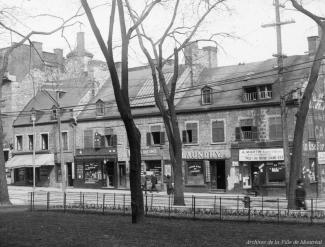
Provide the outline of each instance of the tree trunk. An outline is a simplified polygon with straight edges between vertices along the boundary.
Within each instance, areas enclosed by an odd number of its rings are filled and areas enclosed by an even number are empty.
[[[170,157],[171,159],[171,163],[173,168],[174,176],[174,188],[175,186],[174,195],[174,205],[185,205],[184,196],[184,183],[182,167],[182,153],[181,144],[180,146],[180,150],[176,150],[174,157]]]
[[[138,129],[135,125],[133,119],[128,118],[123,120],[125,126],[129,142],[130,154],[130,171],[129,175],[130,183],[131,198],[132,218],[132,223],[139,223],[143,221],[144,215],[144,210],[143,195],[141,187],[141,145],[140,141],[141,139],[141,135]]]
[[[295,209],[295,192],[296,184],[297,180],[301,174],[302,157],[303,147],[303,138],[305,123],[309,108],[309,106],[314,89],[317,82],[322,60],[323,55],[325,52],[325,36],[323,32],[318,49],[317,50],[310,72],[308,83],[302,98],[301,104],[296,115],[296,122],[294,134],[293,147],[293,154],[290,169],[289,186],[288,209]]]

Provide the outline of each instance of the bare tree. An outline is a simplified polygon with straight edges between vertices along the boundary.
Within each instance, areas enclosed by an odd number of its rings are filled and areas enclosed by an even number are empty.
[[[141,136],[140,132],[135,124],[131,111],[130,104],[128,86],[129,88],[128,69],[128,52],[130,39],[133,32],[143,21],[150,13],[153,8],[161,0],[156,0],[147,5],[142,14],[134,24],[127,30],[126,25],[126,21],[124,13],[124,4],[122,0],[113,0],[112,3],[109,24],[109,33],[107,43],[107,47],[106,45],[87,2],[87,0],[81,0],[82,5],[87,15],[90,24],[102,52],[104,56],[110,73],[116,101],[119,112],[125,127],[129,143],[130,151],[130,183],[131,197],[132,219],[132,223],[137,223],[143,221],[144,211],[143,196],[141,188]],[[121,77],[119,78],[116,67],[115,66],[112,46],[113,40],[113,32],[115,21],[115,16],[116,6],[117,6],[119,17],[119,23],[122,43],[121,48]]]
[[[163,119],[169,143],[169,150],[171,163],[173,168],[175,189],[174,196],[174,205],[184,205],[184,184],[182,168],[182,142],[180,134],[178,121],[175,106],[175,100],[176,86],[179,75],[179,53],[187,46],[199,40],[193,41],[193,37],[206,18],[218,5],[223,3],[225,0],[211,1],[204,1],[205,6],[203,12],[193,26],[177,26],[176,18],[180,11],[180,0],[176,0],[173,9],[173,13],[170,20],[161,37],[156,41],[146,33],[143,24],[136,29],[140,46],[147,59],[151,69],[153,81],[155,102],[160,112]],[[172,56],[174,56],[173,76],[170,82],[166,81],[165,75],[163,70],[166,63]],[[174,49],[173,55],[167,56],[165,60],[163,52],[165,43],[168,38],[177,44]],[[128,0],[125,1],[134,23],[138,22],[139,18],[135,11],[130,5]],[[204,41],[213,41],[216,35],[211,35],[210,39],[205,37]],[[148,43],[152,51],[152,56],[146,45]],[[204,2],[198,1],[198,9]],[[178,39],[176,36],[182,36]],[[148,41],[146,44],[144,41]]]
[[[304,92],[298,112],[296,114],[296,123],[294,133],[293,148],[293,152],[290,169],[289,182],[289,191],[288,208],[294,209],[295,205],[295,192],[296,182],[299,177],[301,172],[301,168],[303,147],[303,136],[306,118],[308,113],[310,103],[314,89],[318,79],[320,68],[322,64],[322,60],[325,53],[325,17],[318,16],[304,8],[301,3],[299,3],[295,0],[290,0],[295,9],[309,17],[319,26],[322,32],[320,39],[319,45],[316,52],[310,71],[307,85]]]
[[[20,42],[12,43],[8,48],[4,49],[1,55],[2,57],[0,66],[0,101],[2,101],[2,87],[5,76],[7,69],[9,60],[9,56],[11,55],[14,50],[22,45],[27,41],[31,42],[30,38],[35,35],[50,35],[61,30],[63,31],[64,29],[77,23],[72,21],[82,14],[79,13],[80,9],[79,9],[73,16],[66,20],[63,20],[61,24],[53,30],[45,32],[46,31],[32,31],[27,34],[23,34],[6,24],[4,19],[1,17],[0,23],[0,27],[4,30],[11,32],[21,37]],[[9,198],[5,169],[5,164],[3,148],[3,131],[2,122],[1,107],[0,109],[0,153],[0,205],[7,205],[11,204]],[[6,16],[5,15],[9,9],[7,9],[0,11],[0,15]]]

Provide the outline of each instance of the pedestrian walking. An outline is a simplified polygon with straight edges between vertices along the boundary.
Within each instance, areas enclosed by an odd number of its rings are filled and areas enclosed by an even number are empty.
[[[305,200],[306,196],[306,192],[304,188],[304,183],[302,179],[298,179],[297,182],[297,187],[295,191],[295,197],[296,209],[300,210],[301,209],[307,210],[305,209],[307,209]]]
[[[166,178],[167,192],[168,196],[169,195],[173,193],[173,188],[171,179],[170,175],[167,175]]]
[[[154,191],[154,189],[157,193],[158,192],[156,187],[157,181],[157,177],[153,174],[152,173],[151,180],[151,188],[150,192]]]

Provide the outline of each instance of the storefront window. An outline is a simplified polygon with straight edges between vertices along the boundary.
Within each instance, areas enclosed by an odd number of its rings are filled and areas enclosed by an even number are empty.
[[[98,182],[103,179],[102,172],[102,168],[100,164],[90,163],[86,164],[85,165],[85,183],[94,183]]]
[[[62,180],[62,176],[61,165],[60,164],[56,164],[56,180],[57,182],[61,182]]]
[[[155,175],[156,179],[157,177],[157,182],[160,183],[161,181],[161,175],[162,171],[161,166],[161,161],[159,160],[153,160],[151,161],[146,161],[146,174],[149,175]]]
[[[267,172],[268,182],[271,183],[284,183],[285,181],[285,167],[283,163],[284,162],[268,162],[267,165]]]
[[[204,185],[204,178],[203,161],[187,161],[187,185]]]
[[[83,179],[83,164],[78,164],[76,167],[76,178],[79,179]]]

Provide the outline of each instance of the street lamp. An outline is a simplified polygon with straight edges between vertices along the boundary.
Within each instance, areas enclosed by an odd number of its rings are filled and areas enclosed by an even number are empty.
[[[33,151],[32,159],[33,171],[33,192],[35,189],[35,126],[36,116],[36,112],[33,108],[31,114],[31,120],[33,124],[33,136],[32,143],[33,147],[32,145]]]

